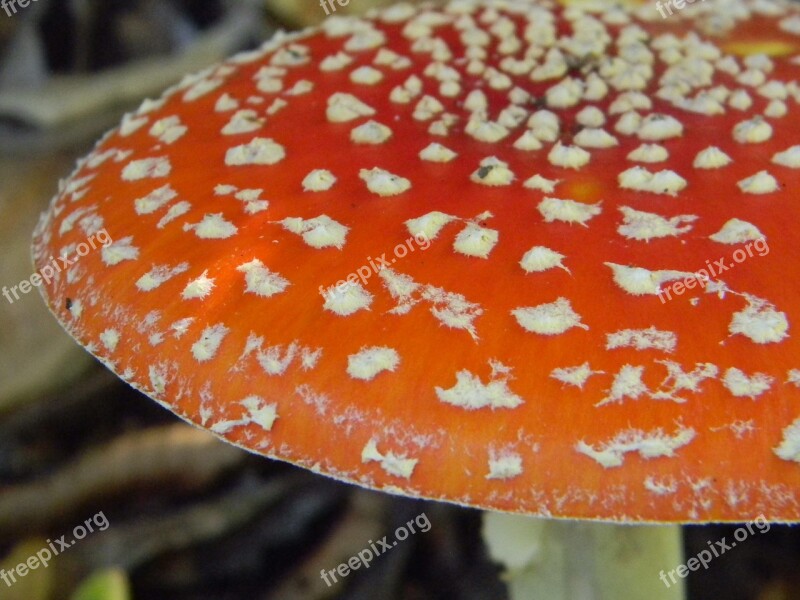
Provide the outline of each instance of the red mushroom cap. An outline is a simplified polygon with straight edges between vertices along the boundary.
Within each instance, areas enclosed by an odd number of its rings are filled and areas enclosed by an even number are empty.
[[[42,287],[47,302],[67,331],[117,374],[187,420],[247,449],[371,488],[477,506],[547,516],[639,521],[743,520],[761,512],[771,520],[800,521],[800,345],[791,325],[800,319],[797,257],[800,171],[800,8],[777,0],[738,1],[733,12],[699,2],[664,20],[650,4],[635,10],[586,4],[567,8],[548,2],[454,2],[441,9],[400,4],[361,20],[330,16],[321,28],[277,39],[194,76],[139,109],[105,137],[63,185],[35,234],[35,264],[44,271],[56,256],[84,254]],[[86,244],[102,232],[109,241],[93,253]]]

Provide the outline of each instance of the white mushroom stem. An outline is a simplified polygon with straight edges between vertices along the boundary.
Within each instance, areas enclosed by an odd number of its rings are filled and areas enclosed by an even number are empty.
[[[486,511],[483,522],[483,536],[491,557],[505,568],[504,578],[507,583],[511,600],[528,600],[532,598],[545,598],[552,600],[683,600],[685,596],[685,581],[676,575],[674,585],[667,575],[668,588],[660,577],[660,572],[668,573],[684,562],[680,527],[676,525],[621,525],[586,521],[544,519]]]

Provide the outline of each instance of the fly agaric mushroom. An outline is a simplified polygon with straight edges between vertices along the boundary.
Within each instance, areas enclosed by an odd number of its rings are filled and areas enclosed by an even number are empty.
[[[777,0],[744,0],[729,14],[715,4],[696,4],[665,20],[649,5],[632,10],[591,3],[562,7],[552,2],[453,1],[441,8],[401,4],[360,19],[330,16],[321,27],[282,37],[186,79],[132,114],[104,138],[64,184],[35,233],[34,258],[40,267],[104,226],[115,241],[42,286],[46,301],[68,332],[121,377],[188,421],[244,448],[369,488],[503,511],[570,519],[665,523],[747,520],[760,513],[774,521],[800,521],[800,347],[790,328],[797,319],[797,203],[791,193],[800,183],[800,85],[800,8]]]

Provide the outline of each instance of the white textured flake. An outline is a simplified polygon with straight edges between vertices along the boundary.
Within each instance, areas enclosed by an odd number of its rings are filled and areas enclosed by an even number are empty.
[[[609,350],[620,348],[633,348],[640,351],[644,350],[653,349],[669,353],[674,352],[677,345],[677,336],[674,332],[659,330],[654,327],[646,329],[626,329],[607,334],[606,349]]]
[[[224,339],[230,331],[229,328],[222,324],[216,324],[205,329],[198,340],[192,346],[192,353],[195,359],[199,362],[206,362],[214,357],[218,351]]]
[[[381,11],[380,18],[383,22],[390,23],[399,23],[407,21],[417,14],[417,8],[409,3],[402,2],[388,6]]]
[[[308,174],[303,180],[302,184],[304,191],[310,191],[315,192],[326,191],[332,188],[337,179],[330,171],[323,169],[315,169]]]
[[[764,115],[770,118],[776,119],[784,117],[788,112],[788,108],[783,100],[774,99],[769,102],[768,106],[764,110]]]
[[[600,127],[605,124],[606,119],[604,113],[598,108],[594,106],[586,106],[577,113],[575,118],[577,122],[585,127],[595,128]]]
[[[349,316],[360,310],[368,310],[373,300],[373,296],[359,283],[349,283],[341,287],[330,287],[325,292],[325,296],[324,309],[340,316]]]
[[[568,199],[562,199],[546,197],[538,205],[538,210],[546,222],[560,221],[572,224],[577,223],[586,227],[589,220],[602,213],[600,203],[594,204],[587,204]]]
[[[662,162],[668,159],[670,153],[663,146],[656,144],[642,144],[627,155],[627,159],[634,162],[653,163]]]
[[[734,314],[728,330],[733,335],[740,334],[758,344],[777,343],[788,337],[789,324],[785,313],[776,310],[774,306],[763,300],[755,298],[748,298],[748,307]]]
[[[693,163],[694,168],[701,169],[715,169],[724,167],[731,163],[732,159],[720,149],[715,146],[711,146],[697,153]]]
[[[381,144],[385,142],[392,137],[393,133],[389,127],[375,121],[370,120],[351,130],[350,139],[357,144],[370,144],[374,145]]]
[[[639,92],[630,91],[619,94],[609,106],[608,111],[610,115],[619,114],[635,110],[651,110],[652,106],[652,101],[645,95]]]
[[[457,153],[438,143],[431,143],[422,150],[420,151],[419,155],[420,159],[432,162],[437,162],[444,163],[449,162],[457,156]]]
[[[519,307],[511,311],[520,326],[527,331],[542,335],[559,335],[574,327],[578,327],[586,330],[590,328],[581,322],[581,317],[573,309],[569,300],[562,296],[553,302],[531,307]]]
[[[444,389],[436,386],[435,391],[440,401],[467,410],[475,410],[485,408],[497,409],[502,408],[515,408],[522,404],[523,400],[509,389],[507,380],[503,378],[493,379],[487,384],[483,383],[480,378],[467,370],[461,370],[456,375],[456,383],[452,388]]]
[[[104,264],[109,266],[113,266],[125,261],[138,259],[139,255],[139,249],[133,245],[133,237],[129,236],[115,241],[101,249],[101,258]]]
[[[513,144],[514,148],[524,151],[533,151],[543,148],[543,144],[532,130],[526,130]]]
[[[176,321],[170,325],[170,329],[173,331],[173,335],[175,339],[180,339],[187,333],[189,328],[196,319],[192,317],[188,317],[183,319]]]
[[[390,475],[406,479],[411,477],[419,460],[410,458],[404,455],[397,455],[391,451],[384,454],[378,450],[376,441],[373,437],[365,446],[362,451],[361,457],[362,463],[379,462],[382,469]]]
[[[644,268],[627,266],[607,262],[603,263],[612,269],[614,282],[622,289],[632,295],[658,295],[662,284],[670,281],[693,278],[696,276],[692,273],[670,270],[664,270],[652,271]]]
[[[544,246],[534,246],[524,254],[519,264],[528,273],[543,272],[553,268],[560,268],[569,273],[569,269],[564,266],[562,262],[565,256]]]
[[[183,100],[186,102],[192,102],[206,95],[220,87],[224,82],[224,80],[217,78],[211,78],[207,79],[202,79],[198,81],[193,85],[187,89],[183,96]]]
[[[581,441],[575,447],[576,451],[593,459],[605,468],[619,467],[624,463],[625,454],[633,452],[638,454],[645,459],[675,456],[675,450],[684,446],[692,441],[696,434],[695,430],[681,426],[673,435],[666,434],[661,428],[648,432],[636,429],[630,429],[622,431],[609,441],[603,443],[596,447]]]
[[[773,129],[769,122],[759,115],[749,120],[743,121],[734,126],[733,131],[733,137],[737,142],[742,144],[749,143],[759,143],[767,141],[772,137]]]
[[[397,368],[400,362],[400,357],[396,350],[386,347],[371,347],[364,348],[357,353],[349,356],[347,371],[352,378],[367,381],[374,379],[380,373],[384,371],[394,372]]]
[[[735,218],[727,221],[718,232],[710,236],[710,239],[719,243],[730,244],[738,244],[759,239],[763,239],[765,237],[756,226],[751,223]]]
[[[420,121],[426,121],[432,119],[439,113],[444,112],[444,105],[438,100],[432,96],[428,95],[424,95],[417,103],[414,109],[413,116],[414,119]]]
[[[772,176],[767,170],[762,170],[754,175],[738,182],[737,185],[743,193],[747,193],[760,195],[774,192],[780,190],[780,185],[774,176]]]
[[[483,313],[483,309],[478,305],[467,300],[463,295],[447,291],[431,285],[423,286],[421,293],[422,299],[431,304],[430,311],[435,318],[449,328],[462,329],[468,332],[474,340],[479,339],[474,325],[474,320]],[[399,276],[385,267],[379,273],[387,284],[387,288],[394,287],[394,291],[398,291],[396,287],[405,276]],[[407,312],[407,302],[415,303],[413,299],[405,298],[400,298],[401,305],[389,312],[399,314]],[[405,286],[410,284],[406,281]]]
[[[726,388],[736,397],[747,397],[754,399],[769,390],[774,380],[773,378],[763,373],[756,373],[748,375],[738,368],[732,367],[725,372],[723,382]]]
[[[237,271],[245,274],[246,292],[254,294],[258,296],[267,298],[283,292],[290,285],[289,281],[280,275],[271,271],[258,259],[254,259],[237,267]]]
[[[188,201],[181,201],[170,207],[166,214],[162,218],[157,225],[157,229],[163,229],[166,225],[189,212],[191,205]]]
[[[349,228],[332,219],[325,214],[311,219],[305,219],[294,217],[289,217],[280,222],[287,231],[301,236],[307,245],[317,249],[332,247],[339,249],[343,248]]]
[[[658,496],[670,495],[675,493],[678,488],[678,484],[674,479],[670,477],[663,480],[659,480],[652,476],[648,476],[644,478],[643,487],[647,490]]]
[[[614,129],[621,134],[629,136],[635,134],[638,130],[642,122],[642,118],[640,114],[634,111],[628,111],[621,115],[615,124]]]
[[[167,157],[157,157],[137,160],[133,160],[125,166],[122,172],[122,179],[125,181],[135,181],[147,178],[160,178],[168,176],[171,171],[171,163]]]
[[[728,101],[730,107],[740,111],[746,111],[752,106],[753,102],[751,97],[745,89],[739,89],[732,93]]]
[[[411,182],[407,179],[376,167],[371,169],[361,169],[358,176],[366,183],[369,191],[380,196],[392,196],[397,195],[409,190],[411,187]]]
[[[652,173],[643,167],[637,166],[626,170],[619,174],[618,179],[619,186],[624,189],[629,189],[659,194],[665,194],[674,196],[686,187],[687,183],[685,179],[673,171],[669,170],[664,170]]]
[[[187,284],[182,293],[183,300],[201,299],[205,299],[212,291],[215,286],[215,279],[208,277],[208,271],[206,270],[197,278]]]
[[[99,338],[104,347],[109,351],[113,353],[116,349],[121,338],[121,337],[118,331],[114,329],[107,329],[102,333],[100,334]]]
[[[231,148],[226,152],[225,164],[229,166],[258,165],[273,165],[283,160],[286,155],[284,147],[271,139],[261,138],[255,138],[248,143]]]
[[[356,31],[345,43],[343,47],[345,51],[352,52],[359,52],[369,50],[383,46],[386,42],[386,36],[384,32],[377,29],[365,28],[362,30]]]
[[[587,127],[582,129],[572,138],[576,145],[586,148],[609,148],[619,145],[618,140],[604,129],[600,128],[591,128]]]
[[[489,120],[481,113],[472,113],[468,122],[465,128],[465,132],[476,140],[481,142],[490,143],[498,142],[508,136],[510,132],[506,127],[497,122]]]
[[[255,336],[252,332],[248,339],[245,351],[245,355],[257,349],[257,361],[266,374],[273,376],[281,376],[285,374],[288,369],[296,359],[299,348],[297,343],[293,342],[286,346],[279,345],[263,347],[263,338]]]
[[[217,100],[215,107],[215,112],[227,112],[238,109],[240,105],[238,101],[227,93],[223,93]]]
[[[795,169],[800,169],[800,145],[795,145],[783,151],[774,154],[772,158],[772,162],[779,165]]]
[[[169,183],[143,197],[135,200],[134,204],[136,212],[140,215],[153,213],[164,206],[176,197],[177,194]]]
[[[221,214],[206,214],[202,221],[196,224],[188,224],[184,225],[184,231],[194,230],[196,236],[201,239],[226,239],[232,237],[238,232],[238,228],[230,222],[225,219]]]
[[[791,424],[782,430],[783,439],[777,447],[773,449],[774,453],[780,458],[784,460],[800,463],[800,417]],[[800,31],[800,17],[798,17],[798,31]]]
[[[243,419],[235,420],[220,421],[210,426],[210,431],[222,435],[229,433],[234,428],[247,426],[251,424],[255,424],[265,431],[271,431],[275,422],[278,418],[277,408],[277,404],[273,403],[269,403],[261,397],[253,395],[245,398],[239,403],[247,410],[247,414]]]
[[[535,174],[524,182],[523,186],[527,188],[544,192],[549,194],[554,192],[557,185],[562,180],[550,180],[538,174]]]
[[[266,114],[271,115],[277,114],[281,110],[287,106],[288,106],[288,102],[282,98],[275,98],[269,106],[265,111]]]
[[[284,92],[288,96],[299,96],[307,94],[314,90],[314,83],[308,80],[299,80],[289,89]]]
[[[372,116],[376,113],[374,109],[361,101],[353,95],[344,93],[334,93],[328,100],[326,115],[330,122],[346,122],[366,116]]]
[[[499,231],[487,228],[471,223],[469,223],[457,236],[454,242],[453,247],[455,251],[466,256],[475,257],[486,259],[489,255],[499,240]]]
[[[643,394],[648,392],[647,387],[642,380],[644,372],[644,367],[627,364],[621,367],[619,371],[614,377],[611,388],[607,392],[607,396],[594,405],[598,407],[611,403],[618,403],[628,398],[636,400]]]
[[[570,77],[566,77],[556,84],[547,89],[545,93],[545,100],[548,106],[552,108],[568,108],[574,106],[580,102],[583,92],[583,85],[581,81]]]
[[[128,137],[140,129],[148,123],[149,119],[146,117],[135,117],[130,113],[124,115],[119,130],[119,134],[124,137]]]
[[[263,189],[246,189],[238,192],[234,195],[235,198],[245,203],[245,212],[248,214],[255,214],[267,210],[269,206],[269,202],[260,198]]]
[[[563,145],[559,140],[548,154],[548,160],[553,165],[565,168],[579,169],[589,163],[590,159],[590,154],[585,150],[577,146]]]
[[[492,156],[481,161],[481,165],[476,171],[471,174],[470,178],[473,182],[488,186],[504,186],[509,185],[514,181],[515,177],[514,173],[509,169],[507,164],[496,157]]]
[[[693,215],[680,215],[668,218],[657,214],[641,211],[622,205],[620,209],[624,217],[624,222],[617,229],[618,233],[627,238],[642,241],[679,235],[690,231],[692,226],[688,224],[693,222],[698,218]]]
[[[676,119],[670,115],[656,114],[651,114],[644,118],[639,126],[637,133],[639,139],[646,141],[659,141],[676,137],[681,137],[683,134],[683,125]]]
[[[659,388],[650,394],[654,400],[666,400],[685,404],[686,399],[676,394],[685,391],[696,393],[700,392],[700,385],[703,381],[716,378],[719,372],[718,367],[711,363],[697,363],[692,371],[686,372],[680,364],[669,360],[656,360],[657,363],[664,365],[668,372],[667,376],[661,383]]]
[[[340,70],[350,65],[354,59],[346,53],[341,51],[336,54],[327,56],[320,62],[320,70],[324,72],[328,72]]]
[[[229,122],[225,125],[221,131],[222,135],[235,135],[252,132],[261,128],[265,120],[257,114],[256,110],[246,109],[237,111],[231,118]]]
[[[433,240],[437,237],[444,226],[457,218],[438,211],[434,211],[417,218],[411,219],[405,222],[406,227],[411,235],[416,237],[421,236],[429,240]]]
[[[550,377],[560,381],[565,384],[574,386],[582,389],[589,377],[595,374],[602,374],[602,371],[593,371],[589,363],[585,362],[583,364],[571,367],[556,368],[551,371]]]
[[[215,196],[221,196],[234,194],[238,189],[236,186],[224,184],[220,184],[215,186],[214,191]]]
[[[512,479],[523,473],[522,457],[518,454],[513,452],[506,451],[501,453],[490,455],[488,462],[488,473],[485,479],[500,479],[505,480]]]
[[[800,369],[790,369],[787,374],[787,378],[786,382],[791,384],[799,388],[800,388]]]
[[[190,266],[186,263],[182,263],[174,267],[170,267],[166,265],[156,265],[148,272],[140,277],[136,282],[136,286],[140,291],[149,292],[159,287],[174,277],[187,271]]]
[[[154,123],[149,132],[151,136],[155,137],[165,144],[172,144],[186,134],[188,128],[182,124],[178,116],[171,116],[159,120]]]

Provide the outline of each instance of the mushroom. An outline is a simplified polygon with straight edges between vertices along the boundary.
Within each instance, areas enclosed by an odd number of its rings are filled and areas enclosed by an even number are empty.
[[[500,511],[558,519],[552,530],[573,531],[585,521],[656,524],[744,521],[760,514],[773,521],[800,521],[800,347],[790,325],[800,319],[795,281],[798,205],[791,191],[800,184],[799,108],[800,8],[777,0],[744,0],[730,16],[700,2],[663,21],[651,6],[629,9],[588,4],[560,7],[545,1],[503,2],[454,0],[442,8],[397,5],[360,19],[330,16],[321,27],[282,37],[189,77],[123,119],[65,181],[35,233],[34,258],[41,267],[103,226],[115,240],[42,286],[43,297],[66,330],[119,376],[184,419],[240,447],[368,488]],[[664,586],[648,571],[635,586]],[[647,537],[656,528],[609,528]],[[667,570],[679,562],[676,537],[673,556],[660,563]]]

